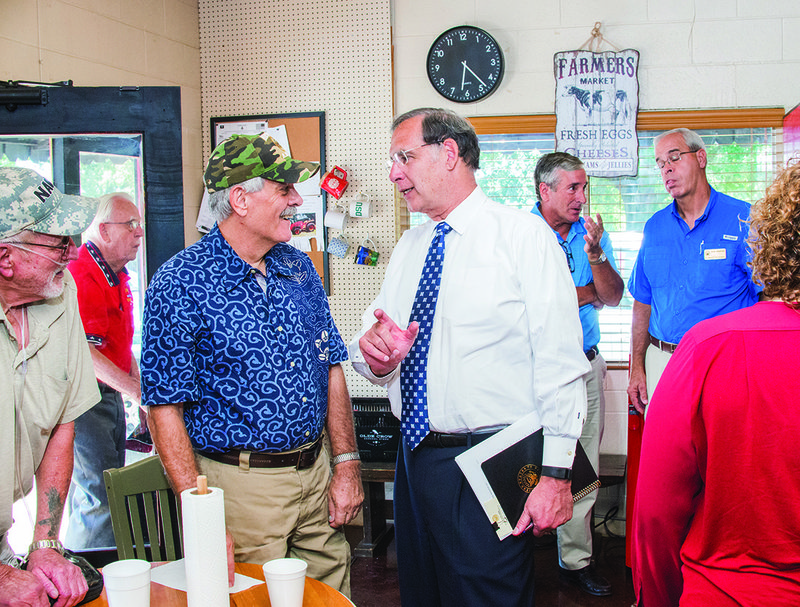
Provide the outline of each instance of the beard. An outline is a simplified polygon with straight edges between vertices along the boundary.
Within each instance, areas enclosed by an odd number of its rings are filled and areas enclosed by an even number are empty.
[[[62,267],[54,273],[43,287],[40,293],[43,299],[50,299],[59,297],[63,294],[64,288],[64,277],[63,272],[64,268]]]

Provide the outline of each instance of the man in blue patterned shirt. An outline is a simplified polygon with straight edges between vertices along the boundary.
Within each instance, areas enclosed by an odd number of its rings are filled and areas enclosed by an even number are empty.
[[[307,561],[309,575],[349,594],[349,550],[342,528],[359,513],[363,496],[351,405],[341,364],[347,357],[346,348],[333,321],[321,281],[308,256],[290,246],[292,214],[303,201],[293,186],[318,172],[319,163],[295,161],[271,138],[237,135],[225,141],[213,151],[204,176],[217,226],[199,242],[179,253],[161,267],[148,288],[145,308],[141,367],[143,404],[150,406],[150,431],[176,493],[195,486],[198,474],[206,474],[210,485],[224,489],[230,576],[233,560],[262,563],[275,558],[293,556]],[[323,434],[330,438],[330,456]]]

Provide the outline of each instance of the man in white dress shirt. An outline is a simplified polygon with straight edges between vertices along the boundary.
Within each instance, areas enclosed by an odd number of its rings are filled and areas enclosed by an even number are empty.
[[[390,178],[404,197],[411,212],[423,212],[432,220],[405,233],[393,252],[380,294],[364,314],[364,326],[350,346],[354,368],[375,384],[387,386],[392,409],[403,427],[418,414],[408,399],[401,396],[401,374],[419,334],[430,340],[424,356],[427,366],[425,438],[418,444],[405,431],[398,456],[394,493],[396,536],[401,597],[404,607],[437,606],[533,605],[533,537],[523,532],[531,526],[535,536],[554,529],[572,517],[570,477],[574,452],[587,406],[583,375],[591,369],[583,351],[576,292],[555,235],[541,218],[490,201],[477,185],[474,174],[478,167],[480,151],[475,131],[466,120],[448,110],[418,109],[395,119],[390,154]],[[541,417],[545,435],[542,478],[529,497],[513,536],[501,542],[454,460],[458,454],[536,409]],[[435,231],[445,233],[441,280],[431,326],[421,331],[416,313],[411,319],[418,285]]]

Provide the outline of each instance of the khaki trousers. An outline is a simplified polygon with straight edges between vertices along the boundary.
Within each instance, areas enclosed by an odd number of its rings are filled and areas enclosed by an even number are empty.
[[[573,505],[573,515],[570,521],[560,526],[557,530],[559,561],[562,568],[570,570],[582,569],[590,564],[593,550],[592,525],[592,509],[597,499],[598,491],[594,491]],[[605,402],[603,387],[607,369],[606,362],[599,353],[591,362],[592,370],[586,375],[587,413],[580,438],[580,442],[595,471],[599,471],[599,450],[604,428]]]
[[[200,472],[208,477],[208,485],[221,488],[224,493],[226,526],[235,540],[235,561],[261,564],[276,558],[290,557],[299,558],[308,563],[308,575],[333,587],[349,597],[350,589],[350,550],[342,529],[333,529],[328,523],[327,489],[330,481],[330,456],[324,446],[318,458],[311,468],[300,470],[293,468],[246,468],[216,462],[198,454],[196,458]]]

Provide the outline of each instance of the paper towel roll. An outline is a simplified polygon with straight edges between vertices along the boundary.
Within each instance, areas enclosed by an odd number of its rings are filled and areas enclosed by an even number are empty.
[[[188,607],[229,607],[230,603],[228,582],[224,506],[222,489],[209,487],[209,493],[200,495],[195,487],[181,492],[185,565],[186,569],[187,595]]]

